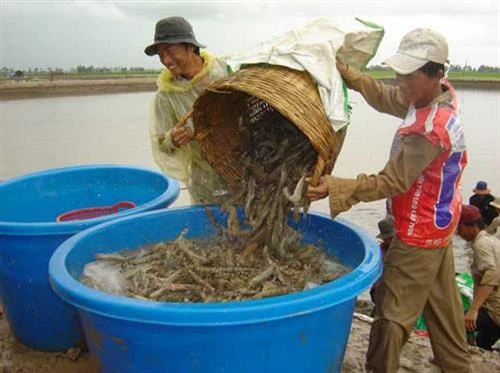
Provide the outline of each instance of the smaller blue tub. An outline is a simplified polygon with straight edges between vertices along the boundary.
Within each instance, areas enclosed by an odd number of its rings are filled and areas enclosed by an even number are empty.
[[[62,168],[31,174],[0,183],[0,299],[13,334],[24,344],[35,349],[51,351],[57,351],[80,345],[83,341],[76,311],[53,293],[48,280],[48,263],[55,249],[69,237],[92,226],[120,217],[169,206],[179,196],[179,185],[177,181],[164,177],[161,173],[141,167],[114,165],[93,165]],[[112,206],[121,201],[131,201],[135,206],[115,213],[86,220],[76,220],[56,223],[57,218],[67,212],[95,207]]]
[[[377,242],[352,225],[313,213],[301,218],[296,227],[305,232],[303,242],[316,243],[321,240],[325,248],[354,270],[350,273],[327,284],[303,292],[257,300],[221,303],[195,304],[143,301],[108,294],[89,288],[78,281],[85,265],[94,260],[95,253],[112,253],[126,248],[132,249],[159,241],[174,239],[184,228],[188,226],[188,238],[213,236],[215,232],[203,207],[188,207],[145,213],[121,219],[94,227],[67,240],[54,253],[49,266],[50,281],[56,293],[63,299],[78,309],[89,348],[102,372],[237,373],[276,372],[299,373],[323,373],[340,372],[349,334],[357,296],[375,282],[381,271],[381,257]],[[217,207],[210,207],[215,218],[222,224],[227,218]]]

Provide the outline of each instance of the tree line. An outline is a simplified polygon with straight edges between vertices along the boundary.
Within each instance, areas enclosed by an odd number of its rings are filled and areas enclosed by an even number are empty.
[[[2,75],[18,74],[21,72],[27,75],[56,74],[72,73],[83,74],[91,74],[132,73],[159,73],[162,69],[147,69],[143,67],[106,67],[77,65],[77,67],[66,70],[57,67],[53,68],[29,68],[24,70],[5,67],[0,69]]]
[[[462,66],[455,64],[451,64],[449,67],[449,72],[468,72],[491,73],[500,73],[500,67],[494,66],[481,65],[478,67],[473,67],[467,64]],[[380,65],[375,65],[367,67],[367,71],[392,71],[388,66]]]
[[[54,74],[74,73],[81,74],[92,74],[133,73],[159,73],[162,69],[147,69],[143,67],[107,67],[78,65],[78,66],[67,71],[57,67],[53,68],[31,68],[24,70],[2,67],[1,70],[2,75],[9,75],[22,73],[27,75]],[[495,66],[481,65],[478,67],[474,67],[466,64],[462,66],[463,65],[452,64],[449,68],[449,72],[468,72],[491,73],[500,73],[500,67]],[[379,65],[367,66],[367,71],[388,71],[392,70],[387,66]]]

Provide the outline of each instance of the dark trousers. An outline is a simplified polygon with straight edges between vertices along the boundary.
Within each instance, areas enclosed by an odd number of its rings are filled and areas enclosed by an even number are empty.
[[[495,343],[500,337],[500,326],[495,324],[485,309],[481,307],[479,310],[478,315],[476,322],[477,331],[476,340],[476,345],[481,348],[488,350],[492,350],[492,347]]]

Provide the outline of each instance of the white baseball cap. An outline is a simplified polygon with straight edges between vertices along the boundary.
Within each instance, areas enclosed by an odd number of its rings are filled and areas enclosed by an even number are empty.
[[[434,30],[423,28],[418,28],[407,33],[401,41],[397,52],[392,56],[383,62],[396,72],[403,75],[410,74],[417,70],[429,62],[444,64],[448,62],[448,46],[445,38],[440,34]]]

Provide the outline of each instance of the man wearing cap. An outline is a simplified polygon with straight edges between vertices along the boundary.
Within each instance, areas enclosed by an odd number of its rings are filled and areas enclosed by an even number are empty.
[[[382,241],[380,245],[383,255],[385,255],[391,244],[394,236],[394,221],[393,216],[389,215],[378,222],[379,233],[376,237]]]
[[[485,224],[489,225],[498,214],[493,206],[490,205],[490,202],[494,201],[495,197],[491,193],[485,181],[478,181],[475,188],[473,190],[473,195],[469,199],[469,204],[478,207],[481,212],[481,215]]]
[[[489,350],[500,337],[500,241],[483,230],[484,226],[480,211],[476,206],[468,205],[463,206],[457,232],[460,237],[469,242],[473,253],[473,261],[471,265],[471,272],[474,282],[474,288],[473,299],[471,307],[465,315],[465,323],[468,331],[477,330],[476,341],[477,346]]]
[[[459,220],[462,199],[459,190],[460,179],[467,160],[463,130],[458,111],[457,98],[454,88],[445,78],[448,50],[446,39],[434,30],[419,28],[407,33],[401,41],[397,53],[384,62],[396,72],[397,86],[387,86],[337,60],[337,67],[348,87],[361,93],[367,102],[377,110],[401,118],[402,122],[396,133],[389,160],[381,172],[375,175],[359,174],[356,179],[344,179],[328,175],[321,178],[318,187],[309,186],[307,194],[312,201],[328,196],[332,217],[351,208],[354,204],[391,197],[391,211],[394,218],[395,237],[384,259],[384,268],[380,283],[376,290],[375,315],[371,330],[366,365],[367,371],[388,373],[398,371],[401,349],[407,341],[419,315],[423,313],[429,332],[436,363],[443,372],[472,372],[471,362],[464,331],[463,309],[455,281],[455,273],[451,241]]]
[[[500,216],[497,216],[500,212],[500,197],[498,197],[494,199],[494,200],[490,202],[490,206],[491,206],[496,209],[497,215],[493,220],[488,226],[486,230],[489,234],[493,235],[498,238],[500,238]]]
[[[164,173],[177,179],[187,186],[193,204],[221,203],[226,189],[224,181],[212,168],[202,154],[200,145],[194,136],[193,124],[189,119],[186,125],[178,124],[180,119],[192,109],[192,105],[205,88],[215,81],[227,75],[227,68],[225,62],[205,51],[200,51],[204,46],[196,40],[192,27],[189,22],[182,17],[170,17],[158,21],[155,28],[154,43],[146,47],[144,52],[149,56],[158,55],[161,63],[167,68],[161,72],[157,80],[158,90],[151,106],[150,115],[150,135],[154,160]]]

